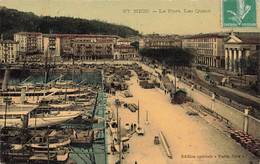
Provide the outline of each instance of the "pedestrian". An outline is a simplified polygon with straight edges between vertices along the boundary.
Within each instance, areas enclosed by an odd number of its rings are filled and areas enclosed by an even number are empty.
[[[166,96],[166,90],[164,90],[165,94]]]
[[[137,164],[137,161],[135,161],[135,164]]]
[[[133,122],[131,125],[131,131],[133,131]]]

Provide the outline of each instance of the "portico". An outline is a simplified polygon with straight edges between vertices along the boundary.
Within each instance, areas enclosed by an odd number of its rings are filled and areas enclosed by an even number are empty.
[[[241,37],[239,38],[232,33],[226,40],[224,45],[225,53],[225,70],[232,72],[237,72],[241,73],[240,64],[241,57],[242,58],[247,58],[253,53],[257,50],[256,44],[251,42],[255,40],[251,38],[247,38]]]

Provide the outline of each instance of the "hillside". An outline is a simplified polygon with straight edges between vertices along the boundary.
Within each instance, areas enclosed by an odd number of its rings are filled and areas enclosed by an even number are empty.
[[[91,34],[118,35],[122,37],[136,36],[139,35],[139,32],[126,26],[118,25],[104,22],[96,20],[90,20],[78,18],[66,17],[58,17],[42,16],[38,16],[31,12],[23,12],[13,9],[9,9],[5,7],[0,7],[0,33],[2,30],[5,39],[13,39],[13,34],[22,31],[32,32],[51,33],[49,32],[60,34]]]

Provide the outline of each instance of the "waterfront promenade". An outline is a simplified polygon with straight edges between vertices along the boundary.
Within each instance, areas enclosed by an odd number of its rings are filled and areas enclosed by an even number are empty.
[[[113,103],[115,99],[119,97],[120,101],[137,103],[139,99],[140,105],[141,124],[145,130],[145,136],[138,136],[135,132],[129,142],[130,146],[129,153],[125,153],[124,156],[123,163],[132,164],[136,161],[143,164],[160,163],[167,163],[169,164],[174,163],[178,164],[203,163],[212,163],[217,164],[230,163],[234,164],[245,163],[258,163],[260,160],[251,154],[233,140],[223,134],[218,130],[200,117],[196,116],[189,116],[186,114],[187,110],[178,105],[171,105],[169,95],[165,95],[163,91],[157,88],[155,89],[144,89],[139,86],[137,82],[137,76],[133,76],[129,82],[130,90],[134,97],[132,98],[122,98],[120,92],[117,92],[115,96],[108,95],[108,104],[111,105],[107,108],[116,109]],[[154,145],[153,140],[155,136],[159,136],[159,131],[163,132],[167,140],[173,155],[173,159],[168,158],[162,144],[158,145]],[[137,113],[131,113],[128,108],[121,107],[119,110],[119,115],[122,120],[122,125],[127,122],[130,123],[137,123]],[[118,159],[118,155],[112,155],[112,152],[108,158],[109,163],[115,163]],[[149,113],[149,125],[145,124],[147,110]],[[108,143],[111,143],[111,137],[108,138]]]

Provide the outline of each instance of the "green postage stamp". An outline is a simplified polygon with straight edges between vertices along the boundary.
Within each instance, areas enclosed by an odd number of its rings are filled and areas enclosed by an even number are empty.
[[[257,25],[257,17],[256,0],[222,0],[222,27],[256,27]]]

